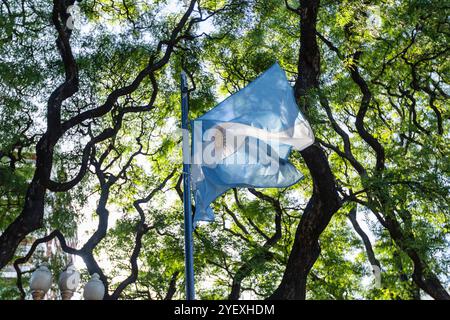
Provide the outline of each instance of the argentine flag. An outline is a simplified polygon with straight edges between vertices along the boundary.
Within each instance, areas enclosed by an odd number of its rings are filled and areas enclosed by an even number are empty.
[[[276,187],[281,188],[290,186],[298,182],[303,176],[288,160],[291,149],[302,150],[314,143],[314,137],[310,126],[301,113],[294,98],[293,90],[280,66],[276,63],[243,89],[232,95],[208,112],[191,122],[192,128],[192,160],[191,169],[192,185],[196,209],[193,222],[214,220],[214,214],[210,206],[215,199],[228,190],[235,187],[252,187],[257,188]]]

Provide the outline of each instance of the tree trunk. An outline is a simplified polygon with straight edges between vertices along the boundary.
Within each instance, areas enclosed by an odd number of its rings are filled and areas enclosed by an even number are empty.
[[[0,269],[6,266],[13,257],[16,250],[20,243],[27,235],[43,226],[44,207],[46,188],[43,182],[49,179],[52,165],[53,153],[53,147],[49,148],[48,135],[44,135],[37,144],[36,151],[37,156],[36,169],[34,176],[28,188],[25,199],[24,208],[20,214],[5,230],[0,237]]]
[[[337,191],[334,176],[331,170],[325,152],[316,144],[315,144],[300,152],[311,174],[313,182],[313,194],[308,203],[295,234],[295,239],[281,283],[269,299],[305,299],[307,278],[309,273],[320,253],[319,237],[330,221],[332,216],[339,208],[341,204]],[[302,109],[306,111],[313,106],[308,102],[311,91],[319,87],[320,65],[320,54],[316,38],[316,24],[319,5],[319,0],[300,0],[301,32],[298,71],[299,76],[294,88],[296,97]]]

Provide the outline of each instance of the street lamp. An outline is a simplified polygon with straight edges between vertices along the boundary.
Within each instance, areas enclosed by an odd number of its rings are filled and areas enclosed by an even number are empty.
[[[79,284],[80,280],[80,274],[73,265],[69,265],[65,271],[61,273],[58,282],[59,289],[61,294],[62,300],[70,300],[72,297]]]
[[[94,273],[91,278],[86,284],[84,288],[83,296],[85,300],[102,300],[104,296],[105,292],[105,287],[98,274]]]
[[[48,264],[42,264],[34,271],[30,280],[30,287],[33,299],[34,300],[43,300],[46,294],[52,286],[52,275],[47,265]],[[58,287],[59,287],[62,300],[71,300],[72,297],[80,282],[80,274],[72,264],[69,265],[65,271],[60,274],[58,281]],[[94,273],[86,284],[84,288],[83,296],[85,300],[102,300],[105,294],[105,287],[98,274]]]
[[[40,265],[33,273],[30,282],[30,286],[33,300],[42,300],[47,292],[50,288],[52,283],[52,275],[49,269],[46,265]]]

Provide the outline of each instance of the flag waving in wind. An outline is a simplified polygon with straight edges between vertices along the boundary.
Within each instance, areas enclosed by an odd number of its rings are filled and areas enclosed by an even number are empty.
[[[214,215],[210,205],[215,199],[228,190],[235,187],[253,187],[257,188],[274,187],[288,187],[298,182],[303,177],[288,160],[291,149],[302,150],[314,143],[313,132],[297,106],[292,89],[282,68],[276,63],[246,87],[232,95],[202,116],[192,121],[192,144],[193,148],[191,169],[192,183],[196,208],[194,221],[214,221]]]

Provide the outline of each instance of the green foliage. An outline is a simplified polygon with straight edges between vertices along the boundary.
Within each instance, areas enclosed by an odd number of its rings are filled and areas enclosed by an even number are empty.
[[[334,1],[321,1],[317,30],[338,49],[339,55],[318,38],[321,54],[320,90],[308,92],[309,109],[304,111],[324,149],[342,195],[354,195],[334,217],[320,238],[321,253],[308,278],[308,299],[414,299],[419,289],[411,280],[412,262],[373,214],[390,215],[399,220],[402,231],[413,235],[404,241],[416,250],[445,286],[449,285],[450,264],[449,241],[450,221],[448,124],[449,48],[448,12],[443,1]],[[227,96],[241,89],[277,60],[285,70],[292,85],[302,73],[298,68],[299,40],[299,15],[286,8],[285,1],[279,0],[226,1],[200,1],[204,15],[223,9],[197,27],[179,44],[166,65],[155,73],[157,93],[148,77],[132,93],[119,98],[112,112],[68,131],[58,143],[54,156],[53,180],[63,182],[75,178],[80,167],[82,152],[91,135],[97,135],[114,125],[115,118],[125,107],[147,106],[154,92],[157,98],[147,112],[125,114],[120,130],[113,138],[97,144],[92,156],[98,161],[104,151],[111,149],[102,166],[106,177],[121,176],[110,190],[106,205],[109,222],[106,236],[95,249],[95,255],[110,280],[112,291],[130,272],[130,257],[135,247],[136,230],[141,218],[132,203],[146,197],[175,169],[175,175],[143,207],[146,225],[151,227],[143,237],[138,260],[139,271],[135,285],[128,286],[121,297],[132,299],[164,299],[172,282],[176,290],[175,299],[184,298],[184,252],[182,204],[176,189],[181,170],[179,73],[183,69],[189,73],[191,119],[201,115]],[[64,67],[55,44],[56,31],[48,22],[51,14],[51,1],[28,1],[24,11],[18,3],[3,1],[0,6],[0,230],[5,229],[21,211],[29,183],[34,175],[36,142],[46,130],[46,102],[51,93],[64,79]],[[195,234],[195,258],[198,296],[203,299],[228,299],[233,281],[241,274],[241,298],[265,298],[273,292],[280,281],[289,257],[300,218],[312,193],[312,180],[299,152],[293,152],[291,160],[305,176],[300,183],[285,190],[269,189],[259,191],[279,203],[281,211],[281,237],[273,244],[266,243],[276,232],[277,207],[245,190],[229,191],[215,202],[216,222],[197,227]],[[102,105],[113,90],[129,85],[151,59],[161,58],[156,49],[159,40],[167,39],[185,9],[182,0],[174,7],[167,1],[129,1],[89,0],[80,2],[83,28],[74,31],[70,40],[76,59],[80,77],[79,91],[63,104],[62,118],[67,119],[79,113]],[[97,226],[100,182],[91,163],[82,182],[67,192],[47,192],[44,228],[32,234],[36,238],[57,229],[81,247]],[[356,130],[355,121],[361,106],[362,93],[349,74],[355,67],[359,70],[372,95],[363,126],[383,147],[387,158],[383,173],[375,171],[376,155]],[[374,287],[372,271],[363,243],[347,218],[349,208],[358,202],[358,219],[369,237],[382,269],[382,286]],[[343,139],[332,126],[322,100],[327,99],[334,120],[348,135],[353,156],[367,172],[361,175],[341,153],[345,151]],[[13,284],[0,277],[0,298],[14,298],[19,295]],[[52,257],[56,275],[62,270],[67,259],[63,254]],[[87,234],[80,234],[81,224],[91,224]],[[362,51],[358,61],[353,54]],[[43,259],[35,255],[33,263]],[[133,155],[141,147],[141,155]],[[294,7],[297,1],[287,1]],[[84,269],[84,281],[89,277]]]

